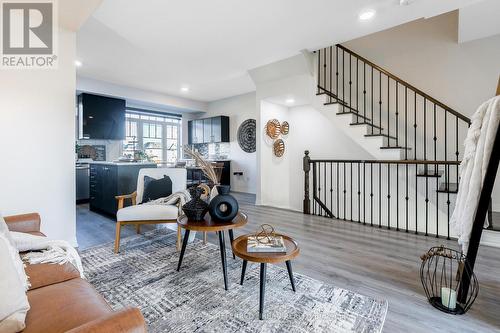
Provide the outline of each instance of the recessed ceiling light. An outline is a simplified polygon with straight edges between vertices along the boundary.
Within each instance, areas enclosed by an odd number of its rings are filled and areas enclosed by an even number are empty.
[[[77,60],[75,60],[74,63],[76,67],[81,67],[83,65],[81,61]]]
[[[181,91],[184,92],[189,92],[189,87],[185,86],[183,86],[182,88],[181,86]]]
[[[400,0],[400,5],[410,5],[413,1],[414,0]]]
[[[369,20],[373,18],[375,14],[375,10],[369,9],[371,10],[366,10],[360,13],[359,15],[359,19],[363,21]]]
[[[289,98],[284,101],[288,104],[292,104],[296,101],[292,98]]]

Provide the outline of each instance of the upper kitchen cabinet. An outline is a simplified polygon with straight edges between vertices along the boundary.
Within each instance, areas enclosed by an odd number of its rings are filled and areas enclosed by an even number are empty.
[[[229,137],[229,117],[225,116],[218,116],[209,118],[193,120],[188,122],[188,144],[207,143],[212,143],[229,142],[230,138]]]
[[[83,93],[78,96],[79,130],[79,139],[94,139],[121,140],[125,140],[125,114],[126,104],[125,100]]]

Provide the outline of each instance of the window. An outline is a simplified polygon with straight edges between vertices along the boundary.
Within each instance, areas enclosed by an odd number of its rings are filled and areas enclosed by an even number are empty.
[[[143,151],[149,158],[149,159],[158,163],[175,163],[180,155],[180,132],[181,118],[155,115],[127,110],[126,117],[126,138],[123,142],[123,155],[133,159],[135,151]]]

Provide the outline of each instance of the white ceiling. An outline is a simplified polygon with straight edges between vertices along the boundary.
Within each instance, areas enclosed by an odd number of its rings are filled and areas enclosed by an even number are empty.
[[[142,0],[105,0],[79,31],[77,37],[77,56],[84,64],[78,71],[78,75],[127,86],[204,101],[211,101],[252,91],[255,87],[247,71],[297,54],[304,49],[310,50],[359,37],[423,17],[430,17],[474,3],[480,0],[414,0],[410,6],[400,6],[398,0]],[[358,15],[363,9],[375,9],[377,13],[374,19],[368,22],[359,22]],[[180,88],[183,84],[190,87],[189,93],[181,93]]]

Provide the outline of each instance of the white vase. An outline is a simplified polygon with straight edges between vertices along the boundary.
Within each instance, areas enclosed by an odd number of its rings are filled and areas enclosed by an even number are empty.
[[[217,188],[217,186],[220,184],[215,184],[211,190],[210,197],[210,198],[209,202],[219,194]]]

